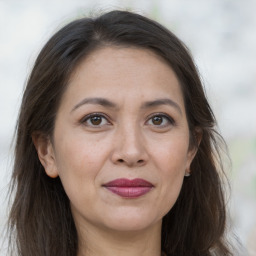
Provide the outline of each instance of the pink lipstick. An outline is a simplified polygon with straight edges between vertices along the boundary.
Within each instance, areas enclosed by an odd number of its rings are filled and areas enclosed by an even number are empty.
[[[102,185],[106,188],[112,192],[122,197],[129,198],[136,198],[141,196],[149,192],[154,186],[149,182],[145,180],[141,179],[135,179],[131,180],[122,178],[123,179],[118,179],[111,181],[106,184]]]

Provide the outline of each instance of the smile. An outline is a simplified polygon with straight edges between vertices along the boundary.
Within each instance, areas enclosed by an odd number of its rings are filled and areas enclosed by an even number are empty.
[[[149,192],[154,186],[149,182],[145,180],[141,179],[135,179],[131,180],[127,179],[117,179],[104,184],[103,187],[104,187],[113,193],[125,198],[136,198],[141,196]]]

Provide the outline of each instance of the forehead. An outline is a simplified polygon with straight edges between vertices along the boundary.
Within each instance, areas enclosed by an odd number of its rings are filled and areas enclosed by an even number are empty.
[[[90,96],[97,97],[99,96],[112,97],[114,92],[116,99],[126,97],[130,95],[136,99],[136,95],[139,95],[147,100],[149,100],[154,96],[161,98],[169,96],[183,103],[183,98],[179,82],[174,72],[166,61],[152,51],[145,49],[126,47],[106,47],[95,50],[83,59],[72,74],[66,93],[65,97],[70,96],[75,97]]]
[[[144,75],[145,74],[152,71],[157,71],[160,75],[159,71],[171,73],[176,76],[167,61],[157,54],[151,50],[143,48],[134,47],[114,46],[107,46],[105,47],[97,48],[87,55],[79,64],[72,74],[71,78],[75,79],[81,70],[90,72],[92,76],[96,71],[103,75],[109,74],[110,69],[112,77],[114,74],[119,75],[123,71],[127,72],[128,67],[132,71],[137,70],[140,74],[142,70]],[[91,70],[92,67],[95,70]],[[126,74],[129,75],[129,73]]]

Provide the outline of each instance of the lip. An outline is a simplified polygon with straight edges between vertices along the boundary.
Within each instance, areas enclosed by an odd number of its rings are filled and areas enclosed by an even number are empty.
[[[125,198],[136,198],[146,194],[147,193],[154,187],[151,183],[143,179],[138,179],[140,178],[130,180],[128,179],[123,178],[121,179],[117,179],[109,182],[103,185],[103,187],[104,187],[113,193]]]

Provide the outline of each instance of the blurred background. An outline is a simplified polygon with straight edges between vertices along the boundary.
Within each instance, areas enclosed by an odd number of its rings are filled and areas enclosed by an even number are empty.
[[[229,203],[232,228],[246,248],[250,256],[256,256],[256,14],[256,0],[118,0],[54,0],[35,1],[31,0],[0,0],[0,160],[0,255],[4,256],[6,244],[1,245],[4,237],[4,229],[7,218],[8,208],[6,197],[11,170],[13,155],[11,145],[15,124],[25,82],[35,59],[40,50],[49,37],[59,28],[74,18],[115,9],[128,9],[138,12],[154,19],[165,25],[177,35],[190,49],[201,74],[205,89],[218,121],[219,129],[228,144],[232,165],[228,170],[232,190]]]

